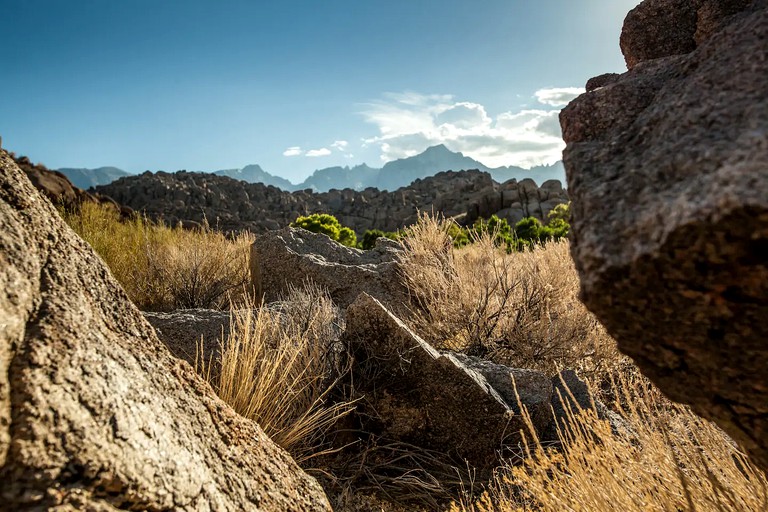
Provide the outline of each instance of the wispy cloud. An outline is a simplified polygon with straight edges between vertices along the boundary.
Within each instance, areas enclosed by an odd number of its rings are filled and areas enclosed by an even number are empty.
[[[302,149],[297,146],[293,146],[295,147],[290,147],[286,149],[283,153],[283,156],[289,157],[298,156],[302,155],[303,153]]]
[[[316,149],[310,150],[305,153],[305,156],[310,157],[319,157],[326,156],[331,154],[331,151],[327,148],[319,148],[321,149]]]
[[[564,143],[562,139],[556,107],[565,105],[568,101],[584,90],[576,88],[555,88],[536,91],[534,96],[540,107],[526,110],[502,112],[492,117],[482,104],[459,100],[450,95],[427,95],[411,92],[384,95],[382,99],[365,104],[362,113],[365,120],[378,128],[379,135],[364,140],[364,145],[378,145],[381,151],[381,160],[386,161],[415,155],[432,145],[443,143],[455,151],[459,151],[490,166],[516,165],[526,167],[552,163],[560,159]]]
[[[535,95],[539,103],[555,107],[564,107],[577,96],[585,92],[584,88],[576,88],[571,87],[567,88],[555,88],[541,89],[535,92]]]
[[[337,150],[342,152],[346,150],[349,144],[348,141],[344,140],[338,140],[331,144],[331,147]]]

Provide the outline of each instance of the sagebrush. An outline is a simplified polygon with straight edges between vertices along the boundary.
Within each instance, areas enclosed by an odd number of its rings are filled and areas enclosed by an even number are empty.
[[[84,203],[77,210],[63,212],[64,218],[79,236],[89,243],[107,264],[114,276],[137,306],[142,310],[165,311],[188,308],[207,308],[226,309],[231,300],[238,300],[249,292],[249,279],[248,264],[253,236],[247,233],[228,237],[205,224],[199,228],[189,230],[150,221],[140,216],[122,220],[116,209],[103,205]]]
[[[614,342],[595,318],[578,299],[579,280],[565,240],[537,246],[528,251],[508,253],[496,245],[494,232],[481,233],[472,244],[455,249],[451,236],[451,222],[424,215],[403,240],[404,248],[401,259],[403,279],[410,292],[413,305],[409,322],[425,339],[436,347],[464,352],[514,367],[540,369],[552,374],[564,367],[581,370],[582,374],[598,374],[604,367],[621,359]]]

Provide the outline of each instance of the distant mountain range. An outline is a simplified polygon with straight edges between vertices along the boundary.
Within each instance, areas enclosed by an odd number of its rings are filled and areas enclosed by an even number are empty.
[[[540,185],[548,180],[555,179],[565,183],[565,175],[562,161],[549,166],[539,166],[529,169],[513,166],[491,168],[459,152],[452,152],[442,144],[428,148],[418,155],[389,162],[380,168],[374,168],[364,164],[348,167],[331,167],[317,170],[301,184],[294,184],[286,179],[266,172],[258,165],[249,165],[241,169],[228,169],[216,171],[212,174],[230,177],[250,183],[261,183],[274,186],[286,191],[293,191],[311,189],[316,192],[326,192],[332,189],[341,189],[350,188],[358,191],[370,187],[391,191],[407,186],[417,179],[427,178],[443,171],[454,170],[454,171],[475,169],[489,173],[495,181],[502,183],[514,178],[519,181],[530,177]],[[103,167],[98,169],[58,169],[63,173],[77,186],[84,189],[99,185],[105,185],[131,173],[112,167]]]
[[[565,172],[561,161],[549,166],[540,166],[529,169],[514,166],[491,168],[459,152],[451,151],[443,144],[427,148],[424,152],[414,156],[389,162],[379,169],[374,181],[365,185],[375,187],[381,190],[394,190],[400,187],[408,185],[416,179],[422,179],[443,171],[451,170],[455,171],[475,169],[489,173],[496,182],[503,183],[513,178],[519,181],[526,178],[532,178],[540,185],[547,180],[556,179],[564,183],[565,179]]]
[[[57,170],[65,175],[70,181],[75,186],[85,190],[95,186],[108,184],[122,177],[131,175],[132,174],[115,167],[101,167],[96,169],[74,168],[61,168]]]
[[[252,164],[240,169],[232,169],[215,171],[213,174],[230,177],[238,180],[245,181],[249,183],[262,183],[266,185],[271,185],[279,188],[283,190],[291,191],[295,189],[295,185],[288,180],[278,176],[273,175],[265,171],[258,164]]]

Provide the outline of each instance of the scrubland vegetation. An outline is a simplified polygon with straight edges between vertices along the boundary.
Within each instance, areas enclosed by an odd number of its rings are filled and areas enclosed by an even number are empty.
[[[115,209],[103,205],[84,203],[75,211],[62,211],[65,219],[75,232],[90,244],[107,264],[113,275],[140,309],[155,311],[169,311],[186,308],[227,308],[232,300],[236,301],[245,294],[249,280],[248,262],[253,235],[242,234],[230,239],[206,224],[199,229],[189,230],[153,222],[139,216],[123,221]]]
[[[493,215],[488,219],[480,218],[468,227],[462,227],[453,222],[446,222],[445,227],[454,247],[459,248],[469,245],[486,236],[490,236],[496,246],[504,247],[508,252],[528,250],[551,241],[557,241],[567,238],[570,228],[568,221],[570,214],[570,204],[560,204],[548,213],[547,220],[545,224],[533,217],[528,217],[511,226],[506,219]],[[360,240],[352,229],[342,225],[335,216],[328,214],[313,214],[308,216],[301,216],[294,221],[291,226],[305,229],[312,232],[324,234],[343,245],[364,250],[373,249],[377,238],[384,237],[394,240],[399,240],[408,234],[408,228],[393,232],[387,232],[376,229],[366,230]]]
[[[516,367],[539,369],[553,375],[561,368],[575,368],[590,385],[594,395],[623,417],[625,428],[616,433],[592,411],[571,412],[571,421],[560,429],[560,446],[541,446],[532,427],[516,456],[499,466],[492,481],[473,480],[471,468],[451,467],[436,454],[427,454],[401,446],[363,448],[355,457],[357,487],[381,491],[375,502],[380,510],[412,510],[424,507],[460,511],[571,510],[575,511],[720,510],[768,510],[768,482],[720,429],[662,396],[616,349],[615,343],[578,299],[578,279],[566,242],[542,236],[525,251],[507,251],[507,242],[498,243],[502,225],[466,232],[448,221],[425,217],[400,235],[402,276],[413,298],[408,324],[437,348],[459,351]],[[335,356],[334,342],[344,325],[338,311],[323,291],[311,286],[291,291],[282,302],[258,309],[244,286],[247,281],[249,234],[229,239],[207,227],[193,232],[150,223],[139,218],[124,223],[104,208],[85,205],[80,212],[64,214],[72,227],[97,250],[139,308],[166,310],[188,307],[232,307],[232,325],[220,365],[201,360],[198,368],[221,397],[239,413],[254,420],[306,468],[338,483],[348,477],[330,462],[328,441],[354,404],[334,395],[334,385],[344,373]],[[347,486],[335,501],[341,509],[360,510],[371,498],[355,496],[355,487]],[[385,478],[406,460],[423,466],[419,478],[407,472]],[[340,227],[325,219],[350,246],[358,243]],[[456,244],[461,233],[472,243]],[[550,218],[550,229],[563,224]]]
[[[561,368],[570,368],[593,374],[619,359],[614,342],[578,299],[578,278],[566,243],[537,244],[527,251],[508,253],[497,246],[498,232],[488,231],[472,234],[472,243],[458,250],[453,246],[452,223],[424,217],[403,239],[403,277],[415,303],[409,321],[418,333],[435,347],[468,353],[514,367],[538,369],[552,373]]]
[[[669,402],[644,377],[624,375],[614,388],[618,394],[612,407],[621,414],[629,428],[626,432],[613,432],[607,422],[599,419],[593,410],[578,414],[570,413],[570,427],[564,426],[560,431],[562,447],[556,450],[544,447],[531,435],[522,461],[511,461],[499,468],[494,481],[479,499],[469,498],[451,508],[453,512],[499,512],[525,510],[558,511],[760,511],[768,509],[768,489],[765,475],[751,465],[744,455],[719,428],[693,414],[688,408]]]

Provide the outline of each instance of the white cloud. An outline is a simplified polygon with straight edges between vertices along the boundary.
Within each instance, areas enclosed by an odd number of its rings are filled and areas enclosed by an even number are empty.
[[[538,102],[542,104],[557,107],[565,107],[568,103],[581,94],[585,92],[585,89],[581,88],[552,88],[540,89],[534,93]]]
[[[286,149],[283,153],[283,156],[289,157],[302,155],[303,153],[302,149],[300,147],[294,146],[295,147],[290,147]]]
[[[316,149],[310,150],[305,153],[305,156],[310,157],[317,157],[326,156],[331,154],[331,151],[327,148],[319,148],[321,149]]]
[[[562,139],[557,111],[551,107],[584,91],[576,88],[559,88],[536,91],[535,95],[542,107],[514,112],[504,112],[491,117],[483,105],[465,101],[458,101],[451,95],[421,95],[417,93],[387,94],[384,99],[365,104],[362,113],[366,121],[378,127],[379,135],[365,139],[362,147],[375,144],[380,148],[382,162],[415,155],[430,146],[443,143],[454,151],[459,151],[491,167],[514,165],[525,167],[553,163],[562,158],[562,150],[565,145]]]
[[[331,147],[337,150],[342,152],[346,150],[349,144],[348,141],[342,140],[338,140],[331,144]]]

